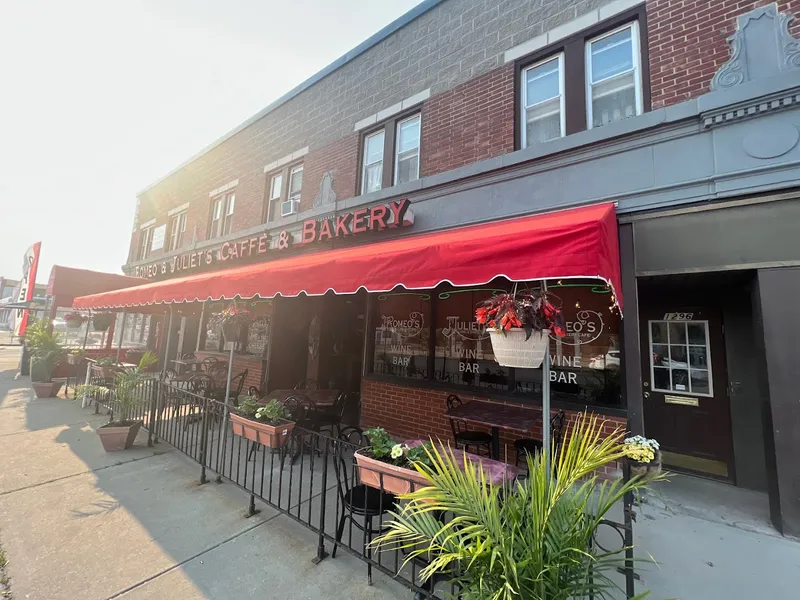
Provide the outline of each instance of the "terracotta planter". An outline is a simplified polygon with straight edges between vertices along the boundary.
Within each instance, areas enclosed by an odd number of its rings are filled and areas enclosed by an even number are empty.
[[[115,377],[117,367],[112,366],[100,366],[94,365],[92,368],[92,376],[99,377],[105,379],[114,379]]]
[[[431,485],[427,479],[417,471],[383,462],[365,455],[360,450],[355,453],[355,457],[359,471],[359,478],[361,483],[370,487],[376,488],[395,495],[405,494]]]
[[[120,426],[111,424],[103,425],[96,430],[104,449],[107,452],[120,451],[132,447],[136,437],[142,424],[141,422],[135,422],[131,425],[127,426]]]
[[[526,331],[521,328],[512,328],[503,333],[493,329],[489,330],[495,360],[500,366],[523,368],[537,368],[541,365],[546,352],[549,330],[544,330],[540,332],[533,332],[530,338],[526,340]]]
[[[71,354],[67,355],[67,361],[69,365],[75,366],[79,365],[84,361],[85,357],[80,355],[74,355]]]
[[[246,418],[232,412],[230,416],[233,434],[237,435],[271,448],[279,448],[288,440],[290,431],[294,428],[295,423],[291,421],[286,421],[280,425],[271,425]]]
[[[642,463],[635,461],[629,459],[631,477],[636,476],[641,476],[647,479],[655,477],[662,472],[662,457],[660,451],[656,451],[654,459],[649,463]]]
[[[64,382],[58,381],[60,382],[33,382],[32,384],[37,398],[49,398],[56,397]]]

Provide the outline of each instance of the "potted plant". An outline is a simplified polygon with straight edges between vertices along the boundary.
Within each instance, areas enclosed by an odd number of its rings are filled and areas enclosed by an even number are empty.
[[[145,353],[145,351],[133,349],[125,350],[126,361],[138,365]]]
[[[476,319],[479,324],[489,330],[495,360],[503,367],[539,368],[546,352],[547,338],[551,331],[558,336],[564,336],[564,320],[560,310],[553,304],[551,295],[542,290],[525,290],[518,293],[507,293],[494,296],[482,303],[476,311]]]
[[[279,448],[287,441],[290,432],[295,426],[294,422],[286,419],[285,407],[276,399],[271,400],[265,405],[259,403],[259,399],[253,396],[245,396],[240,399],[239,404],[230,414],[233,435],[234,434],[271,448]]]
[[[85,316],[80,313],[76,312],[71,312],[66,314],[63,318],[67,327],[75,329],[80,328],[87,320]]]
[[[429,480],[428,487],[402,496],[405,501],[391,512],[391,521],[383,525],[387,530],[371,544],[379,549],[393,552],[398,547],[406,550],[404,566],[417,558],[426,565],[419,573],[423,582],[436,577],[455,582],[460,598],[508,600],[522,598],[557,600],[617,597],[619,590],[617,568],[625,568],[625,544],[608,548],[596,543],[597,530],[614,506],[622,502],[625,495],[646,488],[646,482],[640,479],[600,482],[597,470],[622,458],[621,444],[624,433],[619,429],[607,437],[603,432],[604,423],[593,416],[583,416],[577,420],[567,441],[558,448],[549,471],[543,454],[527,455],[528,477],[516,481],[513,485],[486,486],[478,464],[468,463],[462,466],[451,450],[434,445],[428,452],[432,463],[417,465]]]
[[[47,398],[56,397],[63,383],[62,381],[54,382],[52,377],[55,369],[66,357],[66,351],[58,340],[58,333],[37,330],[29,338],[26,331],[26,342],[29,346],[31,357],[31,374],[32,384],[37,398]]]
[[[255,318],[252,312],[246,309],[231,305],[221,312],[214,315],[210,321],[212,326],[221,328],[226,342],[228,343],[238,341],[240,333],[243,327],[248,326],[254,322]]]
[[[79,365],[85,360],[86,356],[86,352],[82,349],[77,348],[69,351],[67,355],[67,361],[69,365],[75,366]]]
[[[105,379],[112,379],[118,371],[118,369],[115,357],[110,355],[106,355],[97,358],[94,363],[92,370],[96,375]]]
[[[106,424],[98,428],[97,432],[104,449],[108,452],[128,449],[132,446],[141,427],[142,421],[132,419],[133,410],[138,406],[149,401],[146,395],[146,389],[143,384],[147,381],[146,369],[159,361],[155,353],[147,351],[137,366],[117,372],[113,389],[97,385],[79,386],[75,394],[99,395],[103,396],[112,395],[113,405],[116,410],[117,418]]]
[[[623,452],[630,465],[631,476],[637,476],[644,479],[651,479],[659,475],[662,471],[662,465],[660,447],[658,442],[654,439],[637,435],[625,439],[622,446]]]
[[[114,313],[102,312],[92,315],[92,326],[95,331],[104,331],[108,330],[111,325],[114,321],[115,317]]]
[[[354,454],[359,470],[359,479],[362,484],[394,494],[404,494],[416,489],[429,486],[429,480],[414,467],[416,463],[428,464],[429,460],[426,449],[430,447],[429,443],[414,447],[394,442],[384,428],[376,427],[364,432],[370,443],[368,447],[360,449]]]

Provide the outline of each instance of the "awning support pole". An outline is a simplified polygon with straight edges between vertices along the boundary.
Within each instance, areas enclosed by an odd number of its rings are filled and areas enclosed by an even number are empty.
[[[86,329],[83,341],[82,349],[84,349],[85,350],[87,342],[91,318],[91,311],[89,311],[89,316],[85,324],[86,325]]]
[[[197,338],[195,352],[200,351],[200,346],[205,315],[206,307],[206,300],[202,304],[201,313],[198,328],[197,334]]]
[[[167,328],[166,341],[165,348],[163,354],[164,358],[164,362],[161,375],[163,381],[169,362],[168,362],[170,340],[173,323],[173,307],[170,303],[169,308],[169,316]]]
[[[124,337],[125,331],[126,319],[127,313],[125,308],[122,313],[122,326],[120,330],[120,338],[117,350],[116,357],[116,362],[119,363],[120,359],[120,355]]]
[[[543,449],[545,457],[546,482],[549,487],[551,469],[551,442],[550,419],[550,332],[547,331],[545,354],[543,362],[542,380],[542,413]],[[542,291],[547,292],[547,285],[546,280],[542,280]]]
[[[229,342],[231,346],[229,356],[229,361],[227,374],[226,387],[226,391],[224,401],[226,405],[230,396],[231,384],[232,377],[233,361],[234,349],[236,345],[237,341]],[[233,301],[233,305],[235,308],[236,304],[235,298]],[[237,339],[238,341],[238,334]]]

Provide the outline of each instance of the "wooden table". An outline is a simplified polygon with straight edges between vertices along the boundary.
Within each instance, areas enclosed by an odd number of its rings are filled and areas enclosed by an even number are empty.
[[[491,458],[496,460],[500,459],[500,451],[499,430],[503,429],[527,433],[531,433],[537,424],[541,423],[541,410],[531,410],[516,406],[476,401],[471,401],[456,407],[446,413],[449,418],[469,423],[490,426],[492,438],[491,451]]]
[[[274,390],[263,396],[263,399],[268,401],[274,399],[282,403],[289,397],[295,395],[301,395],[307,397],[314,403],[317,408],[328,408],[333,407],[340,393],[340,389],[323,389],[319,390],[297,389],[279,389]]]
[[[201,362],[196,359],[172,359],[170,362],[178,366],[178,374],[181,374],[182,370],[181,366],[182,367],[192,367],[190,370],[193,372],[198,370],[197,365]]]

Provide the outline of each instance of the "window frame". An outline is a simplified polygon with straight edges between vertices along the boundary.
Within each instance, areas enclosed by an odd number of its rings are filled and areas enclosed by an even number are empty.
[[[383,135],[383,146],[384,150],[380,157],[381,171],[381,187],[377,190],[373,190],[373,192],[383,189],[383,174],[385,161],[386,131],[384,127],[380,127],[382,128],[375,130],[370,133],[365,135],[363,139],[362,150],[360,161],[361,165],[361,171],[360,175],[361,179],[361,189],[360,196],[370,192],[365,190],[367,182],[366,173],[368,167],[378,163],[378,161],[367,164],[366,159],[367,159],[368,141],[369,140],[379,135]]]
[[[211,206],[208,233],[208,239],[215,239],[224,237],[232,233],[232,222],[235,209],[235,190],[223,193],[211,199]],[[218,204],[220,207],[220,214],[219,218],[215,218],[216,210]]]
[[[183,246],[184,238],[188,216],[188,211],[184,210],[171,216],[169,224],[169,234],[168,251],[171,252],[179,249]],[[176,225],[178,225],[180,229],[179,231],[175,232]]]
[[[275,210],[274,207],[289,199],[289,192],[291,188],[291,178],[293,173],[299,169],[304,172],[304,162],[300,161],[287,164],[265,174],[266,179],[265,186],[266,185],[263,215],[263,222],[268,223],[275,219],[281,219],[280,210]],[[280,178],[280,192],[277,197],[273,197],[273,183],[276,178]],[[298,200],[302,200],[302,182],[298,196]]]
[[[647,17],[645,3],[630,9],[520,58],[515,61],[515,111],[514,144],[515,150],[523,149],[523,98],[522,73],[525,69],[563,52],[565,136],[590,129],[587,125],[586,44],[614,31],[622,29],[635,22],[638,30],[639,38],[637,48],[639,60],[639,93],[641,98],[642,114],[651,111],[651,99]]]
[[[141,261],[146,260],[149,258],[151,252],[153,232],[155,228],[154,224],[146,227],[141,228],[139,234],[139,247],[137,253],[137,260]],[[146,239],[146,244],[144,243]]]
[[[416,149],[417,171],[417,179],[420,179],[422,134],[422,116],[420,111],[405,118],[395,121],[395,142],[393,152],[394,157],[393,174],[393,186],[398,185],[398,181],[400,160],[400,129],[402,124],[414,120],[418,120],[419,136],[419,141]]]
[[[521,148],[528,148],[527,139],[527,110],[537,105],[527,106],[527,72],[544,65],[555,60],[558,61],[559,79],[560,135],[557,139],[563,138],[566,134],[566,103],[565,82],[564,51],[560,51],[555,54],[521,68],[519,74],[519,82],[521,97],[520,109],[521,113],[519,120],[520,129],[519,134],[521,142]],[[548,102],[552,99],[540,103]]]
[[[396,186],[396,153],[399,123],[413,119],[418,116],[420,120],[420,142],[418,148],[418,179],[423,178],[422,167],[422,158],[424,146],[423,141],[423,128],[424,122],[422,111],[424,103],[420,103],[404,111],[398,113],[362,131],[360,136],[357,189],[360,196]],[[383,168],[380,189],[373,192],[364,192],[364,172],[365,168],[364,161],[366,146],[366,140],[380,131],[384,132]]]
[[[651,390],[662,394],[694,396],[709,398],[714,398],[714,387],[709,323],[707,319],[689,320],[672,320],[654,319],[648,321],[648,349],[650,372]],[[653,357],[653,330],[651,326],[655,323],[667,323],[668,338],[666,342],[658,343],[668,347],[682,345],[687,349],[687,359],[686,368],[689,378],[689,390],[666,390],[655,386],[655,369],[664,367],[655,367]],[[688,324],[703,324],[705,329],[706,369],[693,369],[697,371],[705,371],[708,375],[709,393],[696,392],[692,389],[691,380],[691,355],[689,351],[692,345],[700,348],[700,344],[690,344],[688,338]],[[687,338],[685,344],[672,344],[669,338],[669,324],[683,324],[686,330]],[[670,385],[672,385],[672,366],[665,367],[670,375]]]
[[[587,129],[593,129],[593,106],[592,97],[593,85],[592,81],[591,62],[592,55],[591,50],[592,44],[618,33],[627,29],[631,30],[632,68],[634,79],[635,105],[636,117],[644,113],[643,97],[641,48],[639,27],[637,21],[631,21],[616,28],[586,40],[585,45],[585,78],[586,100],[586,119]],[[611,77],[618,77],[624,73],[620,73]]]

